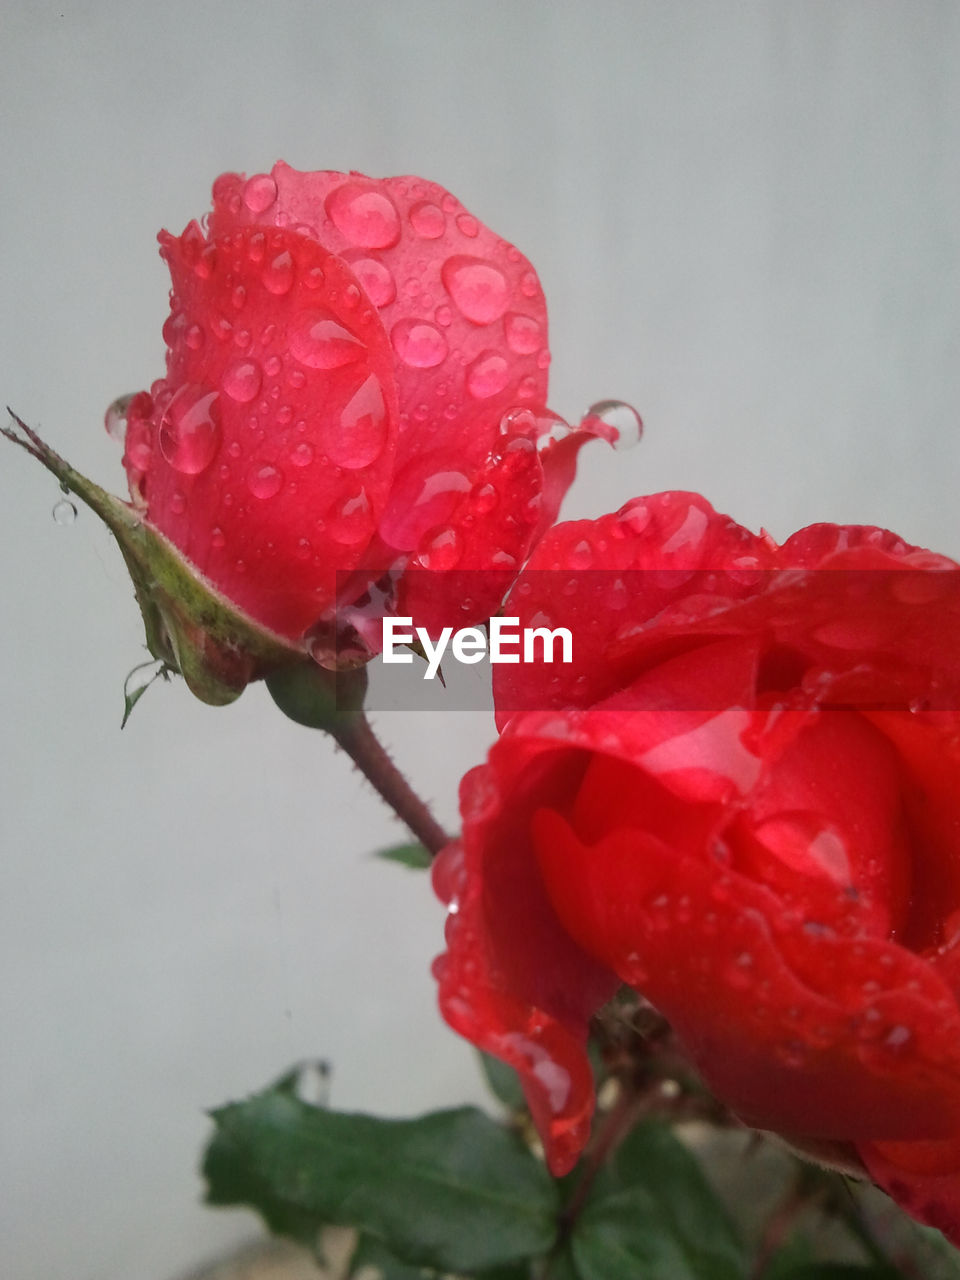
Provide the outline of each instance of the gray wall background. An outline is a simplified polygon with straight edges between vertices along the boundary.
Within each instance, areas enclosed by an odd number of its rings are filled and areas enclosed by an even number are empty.
[[[572,418],[601,396],[632,400],[646,418],[646,443],[630,454],[588,451],[567,514],[600,514],[638,493],[673,487],[703,490],[719,508],[781,537],[816,519],[883,523],[913,541],[959,556],[960,6],[952,0],[487,2],[143,3],[62,0],[7,8],[2,46],[4,303],[0,315],[3,396],[87,473],[120,491],[119,454],[100,426],[109,400],[160,375],[167,282],[153,236],[206,210],[211,180],[226,168],[258,172],[280,157],[299,167],[418,173],[439,181],[535,261],[551,304],[554,408]],[[327,742],[282,720],[257,687],[229,710],[208,710],[175,685],[153,689],[120,736],[123,676],[142,658],[140,624],[118,552],[87,512],[66,529],[52,521],[54,481],[6,445],[0,449],[2,948],[0,1271],[16,1280],[164,1280],[257,1230],[249,1214],[203,1209],[195,1169],[210,1106],[260,1086],[302,1055],[332,1059],[334,1105],[400,1114],[483,1096],[468,1049],[440,1025],[427,964],[441,946],[442,913],[423,880],[367,856],[401,833]],[[488,716],[381,713],[379,727],[419,786],[453,823],[458,775],[481,757],[494,732]]]

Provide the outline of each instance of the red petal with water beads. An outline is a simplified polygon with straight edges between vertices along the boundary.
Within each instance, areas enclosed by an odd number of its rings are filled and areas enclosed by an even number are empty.
[[[877,529],[814,525],[780,548],[720,515],[695,494],[665,494],[631,503],[615,516],[557,527],[544,538],[505,604],[523,625],[570,625],[575,637],[573,665],[501,667],[494,673],[503,733],[479,777],[491,799],[464,810],[465,870],[461,898],[473,903],[470,935],[452,934],[447,963],[461,973],[455,1024],[492,1046],[536,1007],[516,973],[535,969],[534,958],[514,965],[507,939],[492,940],[504,898],[487,883],[487,865],[507,865],[518,879],[536,878],[544,896],[527,889],[524,925],[565,935],[593,965],[632,984],[669,1018],[715,1092],[749,1123],[818,1144],[855,1143],[876,1178],[914,1214],[960,1239],[957,1143],[960,1128],[960,836],[955,800],[960,789],[960,580],[956,565]],[[541,1122],[554,1166],[568,1166],[574,1143],[560,1152]],[[581,1028],[590,1012],[573,974]]]
[[[546,306],[536,273],[520,253],[481,224],[442,188],[414,177],[373,180],[357,173],[301,173],[280,162],[269,175],[224,175],[216,181],[208,234],[193,222],[179,239],[161,236],[174,278],[173,309],[163,332],[170,348],[167,377],[131,406],[126,462],[134,500],[225,594],[259,621],[287,637],[335,635],[330,604],[361,605],[371,591],[385,608],[397,606],[431,629],[480,621],[492,614],[535,539],[553,520],[573,475],[577,449],[590,435],[611,435],[603,417],[585,422],[569,440],[553,441],[558,420],[545,409],[548,359]],[[475,575],[470,590],[434,574],[456,567]],[[543,454],[518,460],[514,453],[535,443]],[[407,585],[396,588],[408,563],[419,571]],[[157,461],[162,426],[169,456]]]
[[[392,344],[402,422],[401,457],[438,453],[437,471],[453,463],[470,474],[481,465],[495,440],[501,418],[513,406],[541,408],[546,404],[548,353],[546,304],[536,272],[521,253],[478,221],[441,186],[412,176],[374,180],[357,173],[301,172],[281,162],[268,174],[246,180],[238,175],[223,175],[214,186],[213,232],[251,223],[291,227],[314,239],[347,261],[380,317]]]
[[[319,245],[291,231],[239,228],[207,241],[195,223],[180,237],[161,237],[173,280],[172,312],[163,330],[169,348],[166,377],[130,404],[124,461],[132,491],[145,506],[149,521],[183,551],[211,583],[258,622],[294,641],[334,600],[337,569],[350,569],[360,560],[386,502],[394,467],[398,422],[392,352],[376,316],[363,307],[359,288],[349,268]]]
[[[435,864],[434,883],[439,896],[448,904],[447,953],[435,962],[441,1010],[448,1023],[480,1048],[503,1059],[518,1071],[552,1171],[558,1176],[570,1170],[589,1134],[594,1104],[594,1083],[586,1049],[589,1018],[620,984],[614,974],[582,952],[560,925],[547,899],[528,840],[517,845],[516,830],[529,831],[529,821],[515,829],[517,814],[530,819],[539,795],[512,789],[510,779],[530,754],[527,743],[504,741],[499,757],[463,778],[461,802],[466,819],[463,842],[447,847]],[[569,755],[544,779],[547,793],[558,798],[577,776],[581,763]]]

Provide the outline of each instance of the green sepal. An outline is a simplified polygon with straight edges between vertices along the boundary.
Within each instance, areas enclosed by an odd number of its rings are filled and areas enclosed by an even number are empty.
[[[114,534],[132,580],[145,629],[147,648],[155,659],[181,674],[193,694],[210,705],[225,705],[237,699],[249,682],[303,658],[303,650],[259,625],[220,594],[165,536],[144,522],[143,514],[136,507],[113,496],[75,470],[14,413],[8,410],[26,439],[10,428],[0,428],[0,433],[32,455],[57,477],[63,490],[72,493],[94,511]]]
[[[291,720],[306,727],[324,730],[334,736],[361,717],[368,684],[366,667],[345,668],[336,671],[322,667],[311,659],[302,657],[299,662],[287,665],[267,674],[265,683],[276,705]]]

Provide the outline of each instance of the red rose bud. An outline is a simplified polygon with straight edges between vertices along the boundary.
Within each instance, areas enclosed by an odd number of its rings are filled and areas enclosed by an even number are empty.
[[[630,503],[614,516],[557,526],[542,541],[504,606],[522,625],[567,625],[574,635],[572,664],[497,666],[493,679],[504,733],[462,786],[463,840],[440,855],[437,890],[450,904],[446,953],[437,963],[441,1009],[453,1028],[519,1070],[554,1173],[570,1169],[588,1134],[594,1096],[585,1047],[590,1016],[625,982],[643,994],[672,1024],[711,1088],[750,1125],[783,1133],[808,1150],[848,1149],[910,1214],[960,1238],[960,568],[875,528],[813,525],[779,546],[719,515],[697,494],[667,493]]]
[[[592,434],[611,435],[609,419],[593,416],[573,435],[547,408],[547,316],[541,285],[529,262],[437,185],[410,176],[375,181],[357,173],[302,173],[278,162],[270,175],[222,175],[213,186],[213,212],[178,236],[160,233],[161,250],[172,275],[171,312],[163,331],[168,346],[166,375],[127,407],[124,461],[132,498],[147,525],[163,535],[223,597],[284,643],[311,648],[319,661],[338,666],[343,639],[337,606],[357,619],[349,663],[375,649],[371,616],[396,611],[431,629],[476,623],[492,614],[539,534],[552,522],[573,473],[576,450]],[[405,568],[483,570],[481,590],[464,602],[442,572],[403,578]]]

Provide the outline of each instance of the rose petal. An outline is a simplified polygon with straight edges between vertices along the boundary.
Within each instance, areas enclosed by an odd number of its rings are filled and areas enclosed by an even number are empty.
[[[349,300],[356,281],[340,261],[316,244],[290,231],[240,229],[207,242],[195,223],[179,238],[161,238],[174,283],[172,313],[164,332],[170,346],[167,376],[152,388],[152,401],[137,400],[132,407],[124,459],[132,488],[146,504],[147,519],[181,549],[211,583],[263,625],[288,638],[297,640],[334,599],[337,569],[349,569],[362,555],[387,496],[396,450],[397,412],[388,340],[376,316]]]
[[[430,452],[434,446],[470,470],[480,465],[493,443],[501,417],[513,406],[543,407],[546,402],[548,354],[546,306],[538,278],[527,258],[473,217],[442,186],[411,176],[375,180],[358,173],[301,172],[279,161],[271,173],[278,195],[266,210],[252,209],[244,196],[249,184],[238,175],[224,175],[214,187],[213,230],[254,222],[301,229],[347,261],[364,286],[391,338],[396,359],[401,421],[401,453]]]
[[[528,804],[522,793],[510,792],[510,811],[501,808],[513,774],[509,760],[500,760],[494,767],[475,770],[464,779],[460,798],[475,820],[465,829],[463,853],[456,846],[440,856],[434,882],[451,909],[447,926],[447,953],[436,962],[441,1012],[449,1024],[481,1048],[503,1059],[518,1070],[552,1170],[557,1177],[570,1170],[588,1136],[593,1107],[593,1078],[586,1052],[588,1022],[594,1011],[612,995],[618,984],[614,975],[582,953],[558,923],[546,897],[533,859],[499,838],[500,824]],[[573,753],[553,771],[548,791],[567,787],[581,766]]]

